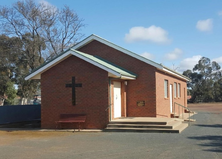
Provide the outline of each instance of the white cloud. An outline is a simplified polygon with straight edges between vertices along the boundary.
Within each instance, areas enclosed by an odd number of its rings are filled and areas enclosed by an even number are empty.
[[[182,55],[183,51],[181,49],[177,48],[176,48],[171,52],[166,54],[165,57],[166,60],[176,60],[177,59]]]
[[[213,20],[211,19],[207,19],[205,20],[199,20],[196,25],[196,28],[201,31],[211,31],[213,27]]]
[[[39,2],[38,0],[39,4],[41,4],[45,6],[52,6],[52,4],[51,4],[45,0],[39,0]]]
[[[131,43],[129,42],[145,41],[149,41],[157,43],[165,43],[170,42],[170,41],[167,36],[168,34],[169,33],[160,27],[155,27],[157,26],[153,25],[147,28],[138,26],[139,27],[132,27],[129,31],[129,33],[125,35],[125,41]]]
[[[40,0],[38,1],[42,8],[42,10],[47,11],[56,12],[57,11],[57,7],[53,5],[45,0]]]
[[[140,55],[148,59],[153,60],[154,59],[154,55],[150,53],[146,52],[145,52],[141,54]]]
[[[196,55],[190,58],[186,58],[181,61],[179,65],[178,71],[182,73],[182,72],[187,70],[188,69],[192,70],[194,67],[198,62],[201,58],[203,56],[200,55]]]
[[[218,14],[220,16],[222,16],[222,11],[219,11]]]
[[[216,61],[217,63],[222,64],[222,55],[221,57],[217,57],[219,58],[212,59],[212,61]]]

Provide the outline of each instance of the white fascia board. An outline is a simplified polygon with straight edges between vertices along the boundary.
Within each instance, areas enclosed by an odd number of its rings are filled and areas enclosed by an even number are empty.
[[[122,79],[135,80],[136,80],[136,78],[125,76],[121,76],[121,80]]]
[[[117,72],[102,65],[94,61],[79,54],[74,51],[71,53],[71,54],[87,62],[91,63],[91,64],[100,68],[118,77],[121,77],[121,74]]]
[[[76,49],[80,48],[85,45],[89,43],[95,39],[93,34],[91,35],[85,39],[78,43],[72,47],[71,48],[75,50],[78,50]]]
[[[187,81],[189,81],[189,80],[182,76],[171,71],[167,69],[163,68],[163,71],[167,72],[181,78]]]
[[[76,45],[72,47],[72,48],[76,50],[80,48],[85,45],[94,40],[96,40],[102,43],[115,49],[128,55],[137,59],[146,63],[159,69],[163,69],[163,66],[160,64],[156,63],[141,56],[137,54],[123,48],[108,41],[98,36],[93,34]]]
[[[41,68],[32,73],[24,79],[26,80],[33,79],[37,79],[34,77],[39,77],[40,80],[41,76],[41,72],[42,73],[49,69],[50,68],[63,60],[69,56],[67,55],[71,55],[72,53],[72,51],[68,50],[70,51],[68,51],[64,54],[50,62]]]

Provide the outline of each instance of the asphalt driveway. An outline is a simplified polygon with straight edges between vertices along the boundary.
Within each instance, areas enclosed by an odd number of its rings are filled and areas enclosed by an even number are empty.
[[[197,121],[187,128],[181,134],[137,133],[109,133],[101,132],[97,133],[85,132],[76,133],[68,132],[50,132],[16,131],[8,132],[4,131],[0,131],[0,159],[35,159],[39,158],[44,159],[74,159],[83,158],[98,159],[111,158],[115,159],[119,158],[140,159],[155,158],[162,159],[160,158],[168,159],[177,158],[191,159],[195,158],[200,159],[205,158],[210,159],[214,158],[218,159],[222,159],[222,111],[217,110],[213,111],[204,110],[193,107],[199,113],[194,116]]]

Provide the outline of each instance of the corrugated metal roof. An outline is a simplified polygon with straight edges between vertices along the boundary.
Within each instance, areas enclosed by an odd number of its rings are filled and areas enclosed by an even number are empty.
[[[115,44],[94,34],[91,35],[75,45],[72,48],[77,50],[85,45],[86,45],[91,42],[91,41],[96,40],[104,44],[122,52],[130,56],[146,63],[157,68],[158,69],[164,71],[183,79],[187,81],[191,81],[190,80],[188,77],[184,76],[181,74],[166,67],[161,64],[159,64],[140,55],[130,51]]]
[[[156,63],[139,55],[132,52],[123,48],[104,39],[98,36],[93,34],[85,39],[74,46],[71,48],[76,49],[77,49],[87,44],[93,40],[96,40],[103,43],[120,51],[126,54],[142,61],[163,71],[179,77],[187,81],[191,80],[188,77],[184,76],[181,74],[166,67],[161,64]],[[59,61],[57,60],[61,60],[67,54],[72,55],[68,52],[72,52],[71,49],[69,49],[64,52],[60,54],[56,57],[45,63],[31,72],[29,75],[27,75],[25,79],[29,79],[33,77],[33,75],[40,74],[52,66],[56,64],[54,63]],[[132,76],[133,74],[135,78],[136,77],[135,74],[130,72],[131,71],[125,70],[125,69],[110,63],[110,62],[100,58],[101,57],[93,56],[94,57],[93,59],[103,66],[109,68],[109,66],[112,65],[113,66],[112,69],[116,71],[117,71],[117,68],[121,69],[120,73],[122,73],[128,75],[130,76],[128,77],[134,77]],[[111,65],[107,65],[105,64],[103,65],[102,65],[101,61],[105,62]],[[84,55],[78,54],[79,55],[85,57]],[[89,55],[87,59],[90,59]],[[100,61],[100,63],[98,59],[102,60]]]
[[[39,77],[37,78],[35,78],[35,76],[40,75],[44,72],[49,68],[56,64],[57,63],[53,62],[58,60],[58,62],[64,60],[66,57],[71,56],[73,55],[82,59],[108,72],[116,77],[120,78],[123,77],[126,79],[134,79],[138,76],[137,75],[125,69],[110,62],[101,58],[102,57],[90,55],[73,49],[68,49],[68,50],[64,52],[58,56],[47,62],[43,64],[34,70],[29,74],[25,77],[26,80],[34,78],[35,79],[39,79]]]
[[[85,58],[92,60],[92,61],[97,63],[109,69],[113,70],[113,71],[118,73],[122,75],[121,76],[131,77],[132,78],[136,78],[137,75],[125,69],[110,62],[101,58],[102,57],[95,56],[88,54],[75,50],[71,49],[71,50],[80,55],[84,57]]]

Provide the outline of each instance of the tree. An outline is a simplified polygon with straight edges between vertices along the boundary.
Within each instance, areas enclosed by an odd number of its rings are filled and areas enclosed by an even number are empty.
[[[15,70],[18,56],[18,54],[20,51],[21,46],[22,46],[20,41],[19,38],[14,37],[10,38],[4,35],[0,35],[0,75],[0,95],[2,98],[2,100],[4,100],[7,94],[8,87],[11,87],[11,83],[13,83],[13,78],[15,74]]]
[[[221,100],[219,96],[222,94],[221,83],[221,72],[220,68],[221,68],[219,64],[214,61],[212,63],[209,58],[203,57],[202,57],[195,66],[194,65],[193,71],[189,70],[184,71],[183,74],[184,75],[190,78],[192,81],[187,83],[188,88],[191,88],[191,93],[192,99],[191,97],[191,102],[208,102],[217,101]]]
[[[6,91],[5,92],[6,98],[4,102],[4,105],[13,105],[14,104],[14,100],[16,96],[17,91],[16,90],[14,86],[14,83],[10,81],[9,80],[6,84]]]
[[[16,56],[16,59],[9,60],[9,66],[12,66],[12,68],[8,67],[4,72],[5,74],[8,71],[7,77],[8,75],[10,80],[13,76],[13,80],[18,86],[18,94],[23,98],[31,97],[36,91],[40,86],[39,81],[25,81],[24,79],[27,74],[31,72],[45,61],[46,61],[62,52],[72,46],[83,36],[80,32],[80,30],[84,25],[83,20],[79,18],[77,14],[67,6],[64,6],[61,10],[51,5],[48,5],[44,3],[35,3],[34,0],[19,0],[10,7],[0,7],[0,20],[1,32],[7,35],[12,38],[13,37],[17,38],[19,44]],[[9,70],[13,68],[13,71]],[[10,56],[10,58],[14,56]]]
[[[0,62],[0,93],[1,97],[5,97],[7,89],[8,89],[7,84],[7,82],[12,82],[18,85],[18,94],[21,98],[21,100],[24,98],[31,98],[35,94],[36,90],[39,86],[39,81],[25,81],[24,79],[27,74],[32,70],[42,64],[44,60],[41,56],[40,58],[38,53],[39,49],[40,44],[43,49],[44,43],[41,44],[39,40],[38,44],[34,42],[32,38],[30,38],[30,34],[25,34],[22,39],[15,37],[10,38],[10,37],[3,35],[0,36],[0,56],[2,60]]]
[[[45,56],[45,58],[57,55],[76,43],[83,35],[79,32],[84,25],[83,20],[79,18],[77,14],[67,6],[64,6],[61,10],[51,5],[48,5],[44,3],[36,3],[32,0],[19,0],[11,7],[0,7],[0,13],[1,25],[4,33],[18,36],[21,40],[28,32],[33,39],[34,43],[39,46],[40,50],[42,45],[38,45],[39,39],[43,39],[43,41],[46,45],[47,50],[43,52],[39,50],[39,57]]]

